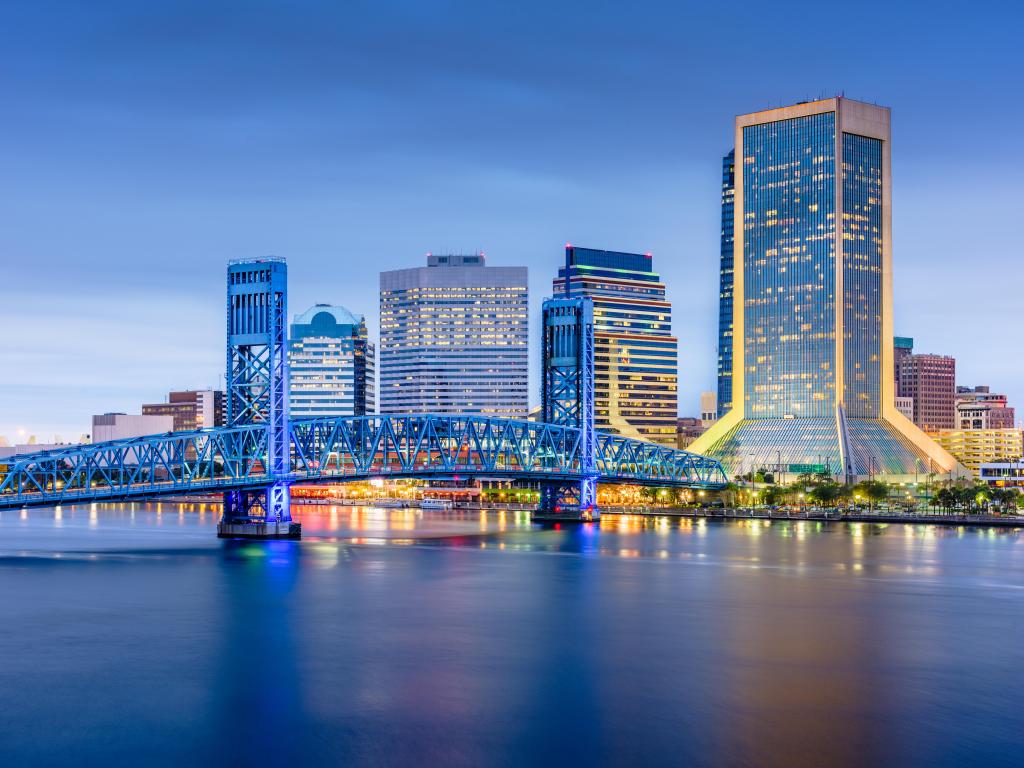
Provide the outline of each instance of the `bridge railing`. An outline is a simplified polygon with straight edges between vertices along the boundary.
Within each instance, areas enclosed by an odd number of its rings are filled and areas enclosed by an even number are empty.
[[[578,429],[536,422],[470,415],[458,416],[424,414],[292,420],[289,427],[290,460],[288,477],[271,478],[267,470],[267,427],[262,424],[163,434],[102,443],[73,446],[0,460],[0,507],[29,503],[48,504],[259,487],[275,479],[296,482],[318,482],[386,476],[412,477],[466,473],[540,479],[579,480],[582,476]],[[597,468],[600,481],[711,487],[727,482],[719,462],[679,450],[608,434],[597,435]]]

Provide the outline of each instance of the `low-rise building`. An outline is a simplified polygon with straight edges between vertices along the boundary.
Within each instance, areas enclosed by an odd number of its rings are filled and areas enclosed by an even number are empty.
[[[931,433],[933,439],[955,457],[977,477],[983,464],[1003,462],[1019,460],[1024,452],[1024,430],[1018,429],[952,429],[938,431]]]
[[[1019,459],[1016,461],[984,463],[980,466],[978,479],[992,487],[1007,488],[1015,488],[1024,491],[1024,461]]]
[[[92,427],[91,438],[93,443],[150,435],[161,434],[174,431],[174,418],[170,415],[130,415],[122,413],[107,413],[92,416]]]
[[[1015,408],[1009,407],[1006,395],[991,392],[989,386],[977,386],[973,387],[957,386],[956,394],[957,428],[962,429],[1013,429],[1015,420]]]
[[[911,397],[896,396],[895,403],[896,410],[913,422],[913,415],[914,399]]]
[[[681,417],[677,419],[676,428],[676,447],[683,450],[707,430],[703,418],[685,417]]]

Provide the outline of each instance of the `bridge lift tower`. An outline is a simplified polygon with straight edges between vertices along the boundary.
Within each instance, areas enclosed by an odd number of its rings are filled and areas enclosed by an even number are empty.
[[[573,427],[580,430],[578,461],[583,478],[575,483],[546,483],[542,485],[540,509],[534,514],[534,519],[544,521],[584,521],[597,519],[599,515],[596,494],[597,479],[594,384],[595,354],[592,298],[586,297],[572,298],[568,296],[548,299],[543,303],[542,420],[548,423]]]
[[[287,481],[290,465],[288,360],[287,355],[287,266],[283,258],[230,261],[227,272],[226,423],[230,427],[259,423],[268,425],[266,431],[238,438],[227,461],[246,465],[245,470],[252,471],[254,463],[262,463],[269,481],[266,487],[257,491],[237,490],[225,492],[223,516],[218,528],[220,538],[300,538],[301,526],[291,520],[289,487]],[[265,445],[242,444],[253,439],[265,439]]]

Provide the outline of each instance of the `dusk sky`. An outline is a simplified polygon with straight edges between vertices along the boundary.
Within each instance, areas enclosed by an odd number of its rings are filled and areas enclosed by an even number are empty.
[[[699,391],[715,388],[721,156],[731,147],[734,115],[838,93],[893,109],[895,332],[915,338],[916,351],[955,355],[959,384],[988,384],[1024,408],[1022,214],[1024,79],[1019,42],[1024,14],[1015,3],[758,3],[210,2],[30,2],[5,1],[0,12],[3,129],[0,145],[0,436],[20,442],[19,428],[43,441],[88,433],[90,415],[161,401],[169,389],[220,385],[224,362],[224,266],[228,259],[274,254],[289,259],[291,315],[316,302],[338,303],[365,315],[376,340],[378,271],[425,264],[426,251],[485,251],[490,264],[529,266],[532,334],[566,244],[650,253],[667,286],[679,345],[680,413],[697,415]]]

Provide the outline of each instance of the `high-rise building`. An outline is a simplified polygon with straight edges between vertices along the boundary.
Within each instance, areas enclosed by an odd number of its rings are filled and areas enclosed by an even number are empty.
[[[364,318],[353,314],[343,307],[317,303],[304,313],[294,317],[289,336],[290,413],[292,418],[362,416],[375,413],[375,346],[369,342]]]
[[[898,397],[904,396],[900,388],[899,377],[900,364],[903,358],[913,353],[913,338],[895,336],[893,345],[894,361],[895,394]]]
[[[652,255],[598,250],[567,245],[566,262],[553,282],[554,295],[590,296],[594,305],[595,362],[595,416],[597,429],[669,445],[675,445],[678,408],[677,379],[677,339],[671,334],[671,305],[666,298],[665,287],[657,273],[652,272]]]
[[[931,432],[942,429],[953,429],[956,425],[955,390],[955,358],[931,354],[909,354],[901,359],[899,371],[900,391],[902,396],[913,398],[913,422],[924,431]]]
[[[428,266],[384,272],[380,274],[380,412],[385,413],[476,413],[525,419],[528,411],[528,292],[526,267],[488,267],[483,253],[467,255],[428,255]]]
[[[1009,429],[1015,426],[1015,409],[1009,406],[1006,395],[991,392],[988,386],[965,387],[957,385],[955,394],[956,412],[956,428],[961,429]]]
[[[167,402],[142,405],[142,415],[167,415],[173,417],[173,431],[189,431],[225,425],[224,412],[224,392],[219,390],[186,390],[169,392]]]
[[[732,408],[733,333],[734,233],[735,165],[735,149],[724,156],[722,163],[720,254],[719,329],[718,340],[717,373],[718,417],[722,416]]]
[[[893,364],[890,136],[889,109],[837,97],[737,117],[734,212],[733,356],[732,409],[689,448],[719,458],[731,474],[780,463],[800,466],[819,465],[847,479],[876,474],[909,474],[925,463],[944,473],[956,468],[956,460],[895,409]]]

